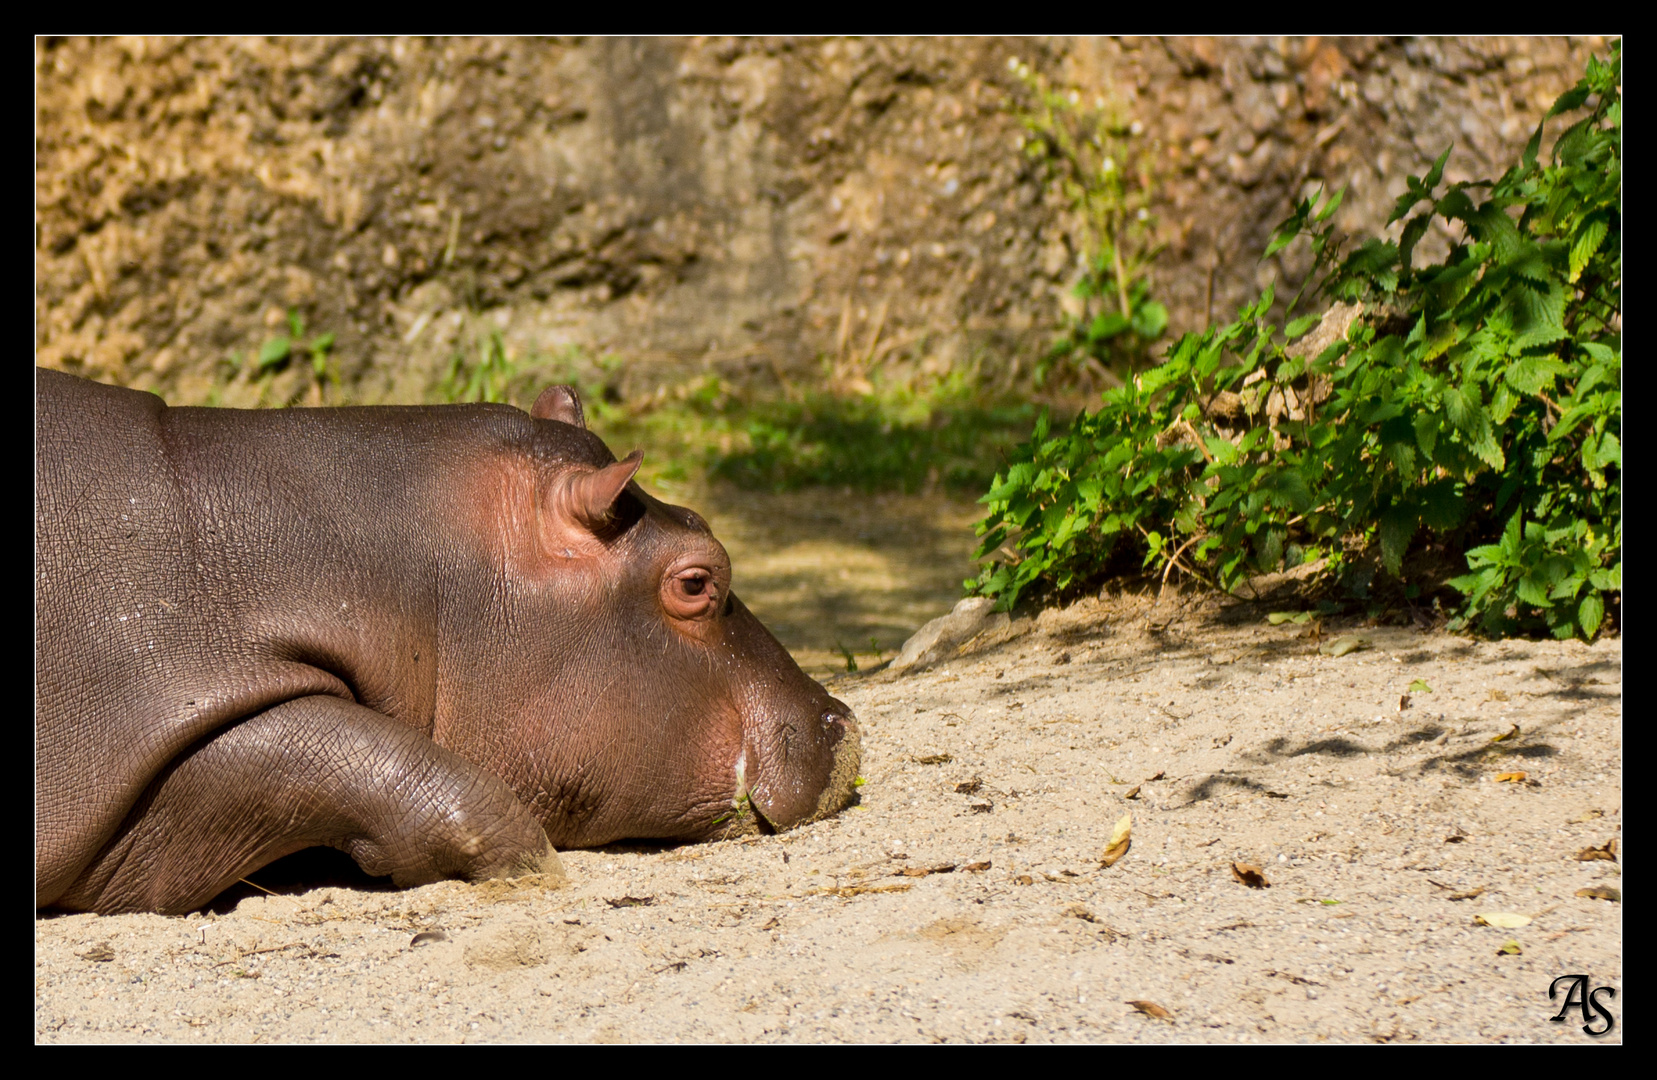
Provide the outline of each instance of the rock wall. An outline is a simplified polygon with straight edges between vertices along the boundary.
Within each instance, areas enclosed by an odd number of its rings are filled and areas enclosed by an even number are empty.
[[[969,365],[1011,373],[1048,341],[1076,269],[1073,230],[1062,202],[1019,152],[1009,59],[1023,60],[1057,84],[1120,99],[1159,147],[1158,225],[1168,244],[1154,271],[1175,334],[1228,311],[1275,273],[1297,280],[1301,267],[1255,261],[1291,197],[1316,181],[1351,185],[1339,219],[1348,230],[1378,230],[1402,182],[1454,141],[1450,178],[1495,175],[1512,160],[1554,96],[1577,79],[1597,39],[494,39],[37,39],[36,363],[159,391],[176,402],[205,400],[226,377],[225,356],[254,348],[296,307],[313,330],[332,330],[349,400],[418,400],[467,334],[498,326],[515,358],[578,347],[622,359],[620,389],[631,396],[708,369],[733,377],[816,378],[828,361],[938,371]]]

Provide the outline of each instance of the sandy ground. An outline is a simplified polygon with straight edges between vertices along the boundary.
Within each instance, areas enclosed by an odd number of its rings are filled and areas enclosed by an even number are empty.
[[[358,884],[252,895],[189,918],[74,915],[36,918],[35,1035],[42,1042],[720,1041],[1581,1042],[1621,1040],[1621,901],[1578,896],[1583,888],[1621,889],[1621,643],[1485,643],[1397,628],[1325,625],[1321,641],[1361,633],[1371,647],[1332,657],[1300,625],[1269,626],[1261,609],[1201,610],[1120,598],[1054,611],[929,673],[842,676],[833,687],[862,717],[866,751],[861,804],[834,819],[782,835],[674,848],[629,847],[564,855],[571,882],[446,883],[404,892]],[[1556,976],[1586,973],[1619,1024],[1597,1041],[1547,997]],[[1107,869],[1100,860],[1119,819],[1131,814],[1131,850]],[[1260,867],[1265,888],[1239,882],[1233,863]],[[1497,913],[1527,917],[1516,929],[1479,924]],[[1614,840],[1616,861],[1575,857]]]

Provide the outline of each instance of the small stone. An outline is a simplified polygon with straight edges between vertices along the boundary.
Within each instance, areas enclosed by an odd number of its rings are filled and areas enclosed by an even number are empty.
[[[1010,620],[1006,613],[993,613],[995,601],[987,597],[969,597],[958,602],[950,614],[931,620],[905,642],[898,656],[889,666],[889,670],[897,671],[928,666],[952,657],[960,646],[982,631],[1007,625]]]

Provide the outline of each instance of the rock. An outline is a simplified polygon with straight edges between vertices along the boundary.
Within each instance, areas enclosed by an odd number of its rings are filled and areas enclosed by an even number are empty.
[[[889,666],[888,670],[895,671],[925,667],[953,657],[959,647],[981,632],[998,629],[1010,622],[1008,614],[992,612],[995,600],[985,597],[970,597],[958,602],[950,614],[929,621],[904,644],[898,656]]]

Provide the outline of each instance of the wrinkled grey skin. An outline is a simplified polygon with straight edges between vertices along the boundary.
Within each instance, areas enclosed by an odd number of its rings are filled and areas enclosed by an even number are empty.
[[[553,846],[591,846],[625,838],[709,838],[736,827],[785,828],[838,810],[852,799],[859,740],[850,710],[812,681],[729,591],[729,558],[696,514],[652,499],[631,482],[638,456],[621,463],[583,425],[574,392],[552,387],[529,414],[507,406],[266,410],[169,409],[155,396],[37,371],[36,634],[36,905],[103,912],[192,910],[255,869],[303,847],[332,846],[401,885],[557,869]]]

